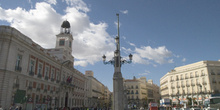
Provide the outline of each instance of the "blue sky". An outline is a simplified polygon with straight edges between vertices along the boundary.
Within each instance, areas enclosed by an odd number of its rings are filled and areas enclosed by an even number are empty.
[[[91,70],[94,72],[94,76],[110,89],[112,92],[112,80],[114,69],[112,65],[104,65],[102,62],[102,55],[106,54],[108,61],[113,57],[113,52],[115,49],[114,38],[117,34],[117,25],[116,27],[117,18],[116,13],[120,13],[120,26],[121,48],[122,57],[126,59],[130,52],[133,54],[133,63],[121,66],[124,79],[133,78],[134,75],[138,78],[144,76],[148,79],[153,79],[154,83],[158,85],[160,78],[173,68],[184,65],[204,60],[212,60],[216,61],[220,59],[220,1],[218,0],[106,0],[52,0],[0,0],[0,25],[9,25],[14,27],[40,45],[45,48],[54,48],[56,39],[55,35],[59,34],[61,24],[64,20],[68,20],[71,24],[71,28],[74,39],[73,44],[73,55],[75,58],[75,68],[83,73],[87,70]]]

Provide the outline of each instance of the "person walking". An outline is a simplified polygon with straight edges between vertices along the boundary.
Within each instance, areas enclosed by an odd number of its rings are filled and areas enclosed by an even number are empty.
[[[0,104],[0,110],[3,110],[2,106]]]

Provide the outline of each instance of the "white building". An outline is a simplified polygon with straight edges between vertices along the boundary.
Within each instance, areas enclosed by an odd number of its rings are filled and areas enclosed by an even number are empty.
[[[177,67],[172,70],[165,75],[160,79],[160,86],[161,94],[162,98],[169,98],[172,100],[173,104],[179,104],[188,102],[190,100],[188,99],[193,100],[194,104],[201,104],[204,99],[214,95],[219,95],[220,97],[220,61],[202,61],[183,66]]]
[[[87,87],[88,91],[87,95],[88,101],[88,107],[97,108],[109,108],[110,106],[111,100],[111,96],[110,98],[111,93],[107,87],[105,86],[99,81],[95,78],[94,79],[94,75],[93,71],[86,71],[85,74],[87,78]]]
[[[86,94],[85,90],[86,84],[86,79],[85,75],[80,72],[73,67],[74,61],[72,54],[72,42],[73,38],[70,29],[70,25],[68,21],[64,21],[61,27],[61,31],[56,37],[56,47],[53,49],[46,49],[42,47],[34,42],[28,37],[24,35],[17,30],[11,27],[7,26],[0,26],[0,105],[8,109],[12,105],[20,105],[24,107],[22,108],[32,109],[36,107],[46,108],[50,108],[61,107],[67,106],[71,108],[74,107],[80,107],[87,106]]]
[[[139,108],[142,107],[146,108],[150,102],[156,102],[158,103],[160,99],[159,88],[160,87],[155,84],[153,84],[153,80],[150,80],[146,81],[146,77],[137,78],[135,77],[132,79],[126,79],[125,78],[124,83],[126,90],[127,103],[129,107]]]

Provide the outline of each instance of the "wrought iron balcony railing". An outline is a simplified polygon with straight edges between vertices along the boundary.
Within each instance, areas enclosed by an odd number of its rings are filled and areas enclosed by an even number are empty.
[[[22,71],[22,67],[18,66],[15,66],[15,71],[21,72]]]

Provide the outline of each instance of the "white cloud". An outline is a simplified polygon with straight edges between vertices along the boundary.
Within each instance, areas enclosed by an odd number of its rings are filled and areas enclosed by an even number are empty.
[[[186,58],[184,58],[183,57],[182,62],[185,62],[186,60]]]
[[[128,14],[128,10],[121,10],[120,12],[124,14]]]
[[[147,70],[146,69],[144,73],[140,73],[137,75],[144,76],[151,74],[149,73],[151,72]]]
[[[57,1],[55,0],[44,0],[47,2],[51,4],[56,5]]]
[[[123,38],[121,39],[126,40],[126,37],[124,36],[121,37]]]
[[[56,12],[56,11],[51,4],[56,4],[56,0],[47,0],[47,2],[40,2],[36,3],[34,9],[26,10],[22,8],[18,7],[15,9],[2,9],[0,6],[0,20],[4,20],[10,23],[12,27],[14,27],[40,45],[45,48],[54,48],[56,40],[56,35],[59,34],[61,25],[64,20],[68,20],[71,24],[71,28],[74,40],[72,44],[73,46],[73,53],[72,53],[75,58],[75,65],[85,66],[89,64],[93,64],[96,62],[100,61],[103,54],[106,54],[107,60],[113,58],[113,52],[115,48],[114,38],[109,35],[105,30],[109,27],[105,22],[101,22],[97,24],[92,23],[89,19],[88,15],[86,14],[89,10],[86,4],[81,0],[63,0],[63,2],[68,4],[68,7],[64,10],[64,14],[62,15]],[[124,46],[122,49],[126,54],[133,53],[133,62],[136,63],[157,66],[153,61],[159,64],[168,63],[173,63],[173,59],[170,59],[173,53],[164,46],[153,48],[149,46],[143,46],[138,49],[134,43],[128,43],[136,49],[133,50],[129,48],[127,50]],[[125,39],[127,37],[121,37]],[[31,4],[31,0],[29,1]]]
[[[118,28],[118,21],[115,21],[114,23],[116,28]],[[121,27],[122,23],[119,22],[119,29]],[[122,36],[122,38],[123,38],[123,37]],[[126,38],[126,37],[125,36],[125,38]]]
[[[42,2],[36,3],[35,7],[34,9],[26,10],[19,7],[15,9],[2,9],[0,6],[0,20],[5,20],[10,23],[12,27],[14,27],[40,45],[45,48],[54,48],[56,40],[56,35],[59,34],[61,25],[63,21],[67,19],[70,23],[73,36],[74,39],[73,44],[73,55],[75,58],[75,65],[85,66],[89,64],[93,64],[98,61],[100,61],[103,54],[105,53],[107,57],[112,57],[112,53],[115,48],[114,39],[106,31],[108,26],[106,23],[102,22],[98,24],[93,24],[95,23],[90,22],[89,18],[86,14],[89,10],[84,2],[80,0],[66,0],[69,6],[64,10],[65,14],[63,15],[57,13],[55,9],[50,5],[56,1],[49,1],[51,3]]]
[[[142,60],[151,60],[159,64],[167,63],[171,63],[174,61],[172,60],[168,60],[166,59],[172,56],[172,52],[165,48],[167,47],[163,46],[157,48],[153,48],[149,46],[143,46],[140,48],[135,47],[137,48],[135,48],[136,56],[137,58],[137,55],[139,60],[135,61],[137,63],[141,63],[141,64],[143,63]]]
[[[134,43],[128,42],[130,46],[132,46],[136,47],[136,45]]]
[[[148,59],[146,59],[142,58],[139,54],[135,53],[134,55],[133,53],[133,63],[136,63],[149,65],[150,63]]]
[[[169,63],[174,63],[173,59],[169,59],[168,62]]]
[[[66,2],[66,4],[77,9],[78,10],[80,10],[86,12],[90,11],[91,10],[87,7],[86,3],[85,3],[81,0],[62,0]]]

